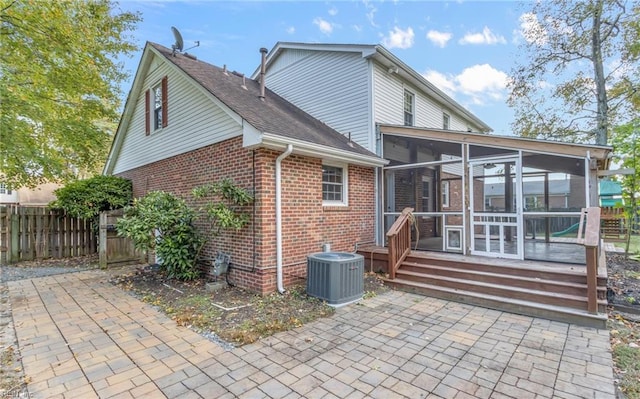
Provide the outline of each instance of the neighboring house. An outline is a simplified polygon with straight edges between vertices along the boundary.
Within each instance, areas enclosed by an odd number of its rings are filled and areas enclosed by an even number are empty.
[[[204,254],[212,258],[218,249],[231,255],[233,279],[238,285],[260,292],[269,292],[306,278],[306,255],[322,250],[322,244],[330,243],[335,250],[352,251],[358,243],[374,242],[375,196],[375,168],[387,164],[384,160],[288,102],[260,84],[239,74],[197,60],[157,44],[147,43],[103,173],[131,178],[136,198],[152,190],[171,191],[190,200],[191,188],[228,177],[255,194],[255,205],[246,210],[252,213],[250,226],[238,232],[225,234],[205,247]]]
[[[624,202],[622,195],[622,186],[620,182],[609,180],[601,180],[599,186],[599,192],[600,206],[605,207],[619,207],[623,206]]]
[[[524,211],[545,210],[566,210],[571,209],[575,211],[584,206],[583,198],[585,190],[584,183],[584,179],[575,177],[566,176],[562,179],[549,179],[546,183],[544,180],[526,181],[523,182]],[[505,210],[504,182],[484,182],[484,199],[485,209],[501,210]]]
[[[34,188],[29,188],[25,187],[17,189],[12,189],[8,187],[3,183],[0,183],[0,204],[10,204],[26,206],[43,206],[48,204],[52,201],[56,199],[54,192],[57,188],[61,187],[61,185],[56,183],[45,183],[38,185]]]

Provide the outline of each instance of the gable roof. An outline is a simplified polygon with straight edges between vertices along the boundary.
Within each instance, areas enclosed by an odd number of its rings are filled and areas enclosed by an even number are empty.
[[[150,63],[150,55],[154,54],[177,68],[194,83],[206,91],[236,115],[235,119],[242,123],[245,147],[264,147],[278,149],[285,149],[287,144],[294,144],[294,152],[303,155],[343,160],[347,162],[371,166],[382,166],[387,162],[337,131],[306,113],[265,87],[265,100],[260,99],[260,83],[244,76],[179,53],[174,54],[173,50],[155,43],[147,42],[131,91],[127,99],[123,113],[104,171],[109,174],[112,170],[135,105],[135,100],[142,89],[142,82]]]
[[[319,51],[348,52],[353,52],[360,53],[363,58],[372,59],[389,68],[397,69],[397,74],[431,96],[437,101],[462,115],[481,128],[481,132],[491,132],[493,129],[468,110],[438,88],[380,44],[373,45],[371,44],[338,44],[316,43],[284,42],[278,42],[272,49],[267,56],[266,66],[269,67],[285,49],[295,49]],[[259,76],[260,67],[250,76],[255,77]]]

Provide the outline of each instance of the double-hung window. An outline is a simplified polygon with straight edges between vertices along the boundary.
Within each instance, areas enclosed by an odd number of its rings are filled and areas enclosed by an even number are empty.
[[[450,115],[446,113],[443,112],[443,129],[445,130],[449,130],[450,128]]]
[[[415,98],[414,94],[408,91],[409,90],[404,90],[404,126],[414,126],[414,105]]]
[[[322,168],[322,191],[323,205],[347,205],[347,177],[346,173],[347,169],[346,166],[328,165],[323,163]]]

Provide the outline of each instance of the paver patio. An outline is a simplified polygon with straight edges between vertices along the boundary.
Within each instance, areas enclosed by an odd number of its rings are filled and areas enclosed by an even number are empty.
[[[615,398],[608,330],[594,329],[517,315],[400,292],[390,292],[337,310],[335,316],[229,351],[186,328],[180,327],[160,312],[110,284],[108,272],[94,270],[8,283],[18,341],[26,376],[32,379],[28,387],[32,398],[138,398],[142,397],[199,398],[530,398]]]

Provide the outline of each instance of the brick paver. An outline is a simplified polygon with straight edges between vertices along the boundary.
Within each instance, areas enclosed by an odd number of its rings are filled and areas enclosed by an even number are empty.
[[[576,326],[398,292],[390,292],[337,310],[335,316],[229,351],[190,330],[179,326],[158,311],[109,284],[107,272],[94,270],[8,283],[19,347],[32,398],[186,397],[221,398],[525,398],[615,398],[608,331]]]

